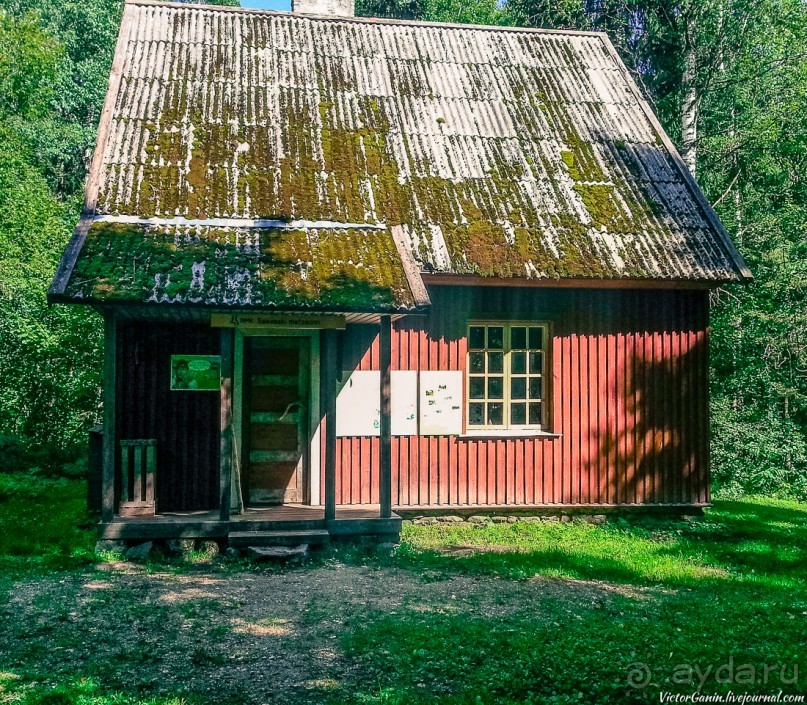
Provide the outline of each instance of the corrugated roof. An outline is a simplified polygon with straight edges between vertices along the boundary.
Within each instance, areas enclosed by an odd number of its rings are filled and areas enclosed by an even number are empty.
[[[395,312],[410,311],[418,307],[391,234],[388,230],[263,228],[147,225],[96,221],[89,229],[63,296],[88,303],[117,302],[140,304],[192,304],[216,308],[276,308],[282,310],[367,310]]]
[[[723,282],[751,275],[604,35],[335,18],[145,2],[128,2],[106,112],[87,201],[93,213],[162,217],[321,220],[395,227],[421,268],[428,272],[528,279],[615,279]]]

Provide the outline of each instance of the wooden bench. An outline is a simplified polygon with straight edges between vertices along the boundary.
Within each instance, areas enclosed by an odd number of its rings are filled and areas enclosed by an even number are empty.
[[[152,516],[156,514],[155,490],[156,472],[156,453],[157,441],[152,439],[120,440],[121,454],[121,499],[118,516],[125,517]]]

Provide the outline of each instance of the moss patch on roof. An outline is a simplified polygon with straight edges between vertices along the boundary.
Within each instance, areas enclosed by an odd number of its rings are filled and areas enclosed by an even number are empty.
[[[389,231],[356,229],[321,230],[189,227],[161,227],[98,222],[91,227],[64,294],[72,300],[198,304],[220,307],[276,307],[284,309],[320,309],[354,311],[393,311],[414,309],[415,305],[397,249]]]

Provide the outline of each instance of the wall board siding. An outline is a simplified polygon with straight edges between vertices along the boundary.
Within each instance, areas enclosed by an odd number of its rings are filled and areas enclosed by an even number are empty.
[[[566,290],[503,288],[431,287],[433,307],[430,317],[407,317],[393,324],[392,370],[465,370],[467,321],[475,319],[549,320],[552,324],[551,367],[551,427],[561,438],[483,440],[452,437],[392,437],[393,504],[400,507],[440,506],[571,504],[684,504],[708,502],[708,294],[703,291]],[[358,504],[378,502],[379,443],[377,438],[340,438],[337,454],[337,503]],[[378,370],[379,352],[376,325],[355,325],[340,333],[341,370]]]
[[[159,512],[212,509],[218,507],[220,439],[220,398],[218,392],[170,391],[170,356],[176,354],[219,355],[220,331],[206,326],[121,322],[118,328],[117,439],[157,438],[157,507]]]

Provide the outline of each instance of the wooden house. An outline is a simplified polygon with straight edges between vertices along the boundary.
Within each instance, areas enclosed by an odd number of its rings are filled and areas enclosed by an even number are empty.
[[[401,514],[586,511],[600,513],[625,507],[692,509],[709,503],[708,290],[752,276],[605,34],[449,25],[355,18],[349,0],[299,0],[291,13],[135,0],[126,3],[82,216],[48,293],[52,302],[89,305],[104,316],[106,332],[102,535],[108,538],[209,537],[240,543],[369,535],[388,538],[399,533]]]

